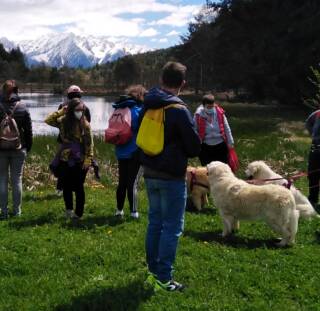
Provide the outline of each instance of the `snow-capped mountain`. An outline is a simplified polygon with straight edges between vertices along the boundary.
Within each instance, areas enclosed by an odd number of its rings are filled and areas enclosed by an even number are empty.
[[[22,52],[25,54],[28,65],[36,65],[43,62],[49,66],[60,67],[65,65],[71,67],[90,67],[95,65],[113,61],[126,55],[141,53],[145,52],[149,49],[147,47],[130,44],[126,42],[112,42],[108,37],[82,36],[78,36],[72,33],[67,33],[63,34],[58,34],[43,36],[35,40],[28,40],[17,42],[10,41],[6,38],[0,38],[0,41],[6,50],[10,50],[15,47],[19,46]]]

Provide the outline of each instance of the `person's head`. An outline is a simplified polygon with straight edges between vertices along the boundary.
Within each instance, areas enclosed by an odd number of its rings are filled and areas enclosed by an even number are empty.
[[[143,101],[146,90],[143,85],[131,85],[125,90],[125,94],[130,96],[137,100],[142,101]]]
[[[74,98],[69,101],[66,115],[67,119],[71,120],[75,119],[80,120],[83,115],[84,109],[84,105],[79,98]]]
[[[15,81],[16,80],[6,80],[2,87],[2,95],[5,101],[7,101],[9,100],[11,95],[13,94],[17,94],[18,92],[18,87]]]
[[[72,137],[72,133],[75,128],[75,124],[79,124],[79,120],[82,120],[84,109],[84,105],[79,98],[74,98],[69,101],[67,108],[66,116],[64,120],[64,125],[65,133],[66,137]],[[80,126],[82,129],[82,125],[80,121]]]
[[[215,98],[213,94],[207,94],[203,96],[202,100],[202,104],[203,106],[208,112],[213,110],[215,102]]]
[[[71,85],[67,90],[67,96],[69,100],[73,99],[74,98],[81,98],[83,92],[79,86],[75,85]]]
[[[165,88],[174,89],[178,91],[178,93],[185,83],[186,71],[187,70],[186,66],[185,66],[180,63],[171,61],[166,63],[162,69],[161,78],[161,82],[163,87]]]

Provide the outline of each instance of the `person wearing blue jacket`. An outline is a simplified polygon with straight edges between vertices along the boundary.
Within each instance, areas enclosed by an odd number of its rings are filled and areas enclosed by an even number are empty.
[[[169,291],[183,290],[184,285],[173,280],[173,264],[175,260],[179,237],[182,233],[184,225],[184,217],[187,195],[185,178],[188,158],[195,157],[200,153],[200,140],[196,131],[192,116],[184,102],[178,97],[180,90],[185,83],[186,66],[176,62],[169,62],[162,68],[161,81],[161,87],[152,88],[145,96],[144,105],[145,110],[162,108],[172,104],[179,104],[179,107],[168,107],[165,111],[164,134],[164,145],[163,150],[159,155],[149,156],[142,151],[141,158],[149,203],[148,220],[149,220],[146,237],[146,257],[149,273],[146,281],[153,285],[156,290],[161,289]]]
[[[136,142],[136,138],[140,123],[143,105],[142,101],[146,90],[142,85],[131,85],[126,91],[126,95],[122,95],[119,100],[113,104],[114,109],[130,107],[131,117],[131,127],[133,136],[126,144],[120,145],[116,145],[115,152],[116,150],[116,156],[118,160],[118,184],[116,193],[117,207],[115,215],[121,217],[125,216],[123,211],[126,195],[128,198],[131,215],[134,218],[139,218],[139,214],[137,210],[137,186],[139,178],[142,173],[140,169],[139,151]]]
[[[319,195],[320,167],[320,110],[316,110],[315,112],[311,113],[307,119],[305,124],[308,131],[312,139],[312,142],[309,154],[308,163],[308,168],[309,190],[309,194],[308,198],[310,202],[319,214],[320,210],[318,203]]]

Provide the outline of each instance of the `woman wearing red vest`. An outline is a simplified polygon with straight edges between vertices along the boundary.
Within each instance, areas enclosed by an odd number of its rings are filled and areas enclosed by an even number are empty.
[[[213,161],[220,161],[228,164],[228,160],[229,148],[233,147],[234,142],[229,124],[222,108],[215,103],[215,97],[211,94],[203,95],[202,105],[197,108],[194,117],[197,131],[201,141],[201,151],[199,157],[202,167]]]

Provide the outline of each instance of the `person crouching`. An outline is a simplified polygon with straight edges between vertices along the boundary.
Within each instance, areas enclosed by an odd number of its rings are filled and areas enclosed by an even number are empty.
[[[88,169],[93,158],[93,139],[90,125],[84,115],[84,105],[77,97],[70,101],[68,105],[59,110],[48,115],[45,121],[48,125],[59,128],[62,143],[61,147],[57,153],[55,158],[51,164],[51,169],[55,171],[58,176],[61,180],[66,211],[66,217],[71,218],[78,219],[82,217],[84,209],[85,199],[84,183]],[[75,212],[73,212],[73,192],[75,192],[76,202]]]

